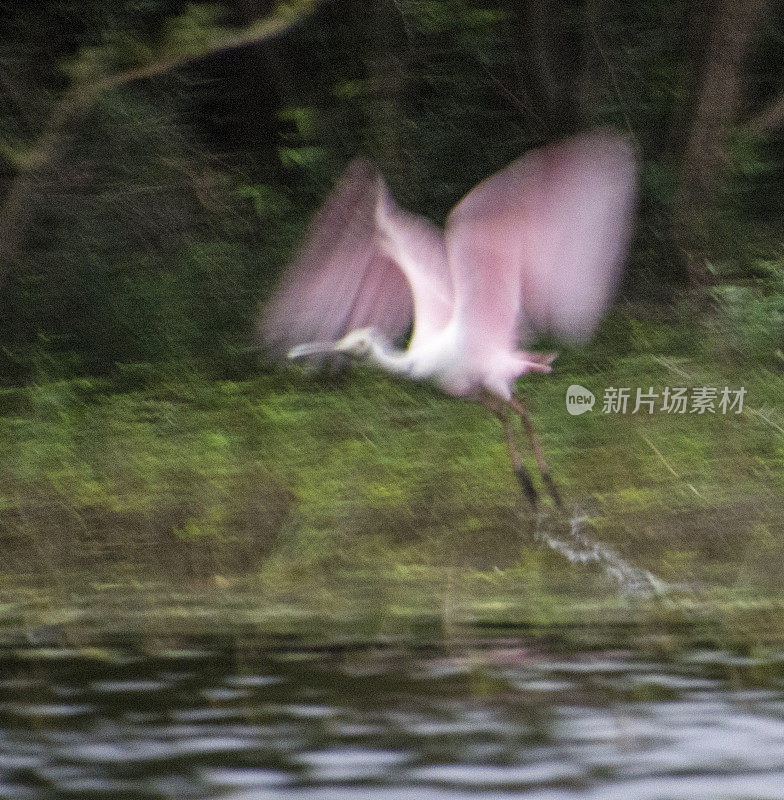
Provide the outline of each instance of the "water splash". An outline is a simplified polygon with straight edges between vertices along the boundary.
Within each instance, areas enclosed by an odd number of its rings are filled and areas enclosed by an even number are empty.
[[[668,584],[649,571],[633,565],[608,545],[592,536],[589,531],[588,518],[580,509],[575,509],[568,525],[568,531],[560,535],[550,527],[543,524],[546,518],[541,513],[538,517],[534,536],[536,541],[541,542],[565,557],[571,562],[579,564],[596,563],[600,565],[608,577],[615,581],[621,594],[636,596],[659,596],[664,594],[671,588]]]

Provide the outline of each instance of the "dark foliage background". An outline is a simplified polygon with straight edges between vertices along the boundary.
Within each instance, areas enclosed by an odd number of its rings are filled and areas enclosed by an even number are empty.
[[[439,221],[470,186],[523,151],[586,126],[611,125],[628,132],[643,159],[641,221],[623,299],[645,309],[670,303],[689,286],[709,287],[713,301],[727,302],[727,286],[744,286],[777,309],[767,316],[767,335],[781,338],[781,286],[782,154],[782,8],[778,3],[677,0],[494,1],[452,0],[331,0],[274,7],[268,0],[236,0],[222,9],[165,0],[44,0],[38,4],[2,2],[0,33],[0,189],[6,197],[0,228],[2,274],[0,294],[0,380],[11,384],[38,376],[114,373],[118,364],[145,362],[186,365],[217,374],[242,375],[257,367],[252,325],[256,309],[294,249],[308,218],[350,157],[362,150],[379,163],[402,203]],[[107,88],[61,127],[44,158],[42,141],[65,96],[87,91],[100,80],[180,52],[202,55],[189,63]],[[220,26],[238,29],[281,13],[292,21],[280,34],[245,46],[211,52],[210,37]],[[10,199],[21,181],[25,186],[21,235]]]

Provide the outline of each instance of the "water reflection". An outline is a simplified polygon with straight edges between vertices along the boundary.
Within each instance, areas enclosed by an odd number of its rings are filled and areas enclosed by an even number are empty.
[[[547,655],[522,643],[487,643],[455,653],[362,649],[339,652],[262,653],[225,645],[147,655],[118,647],[88,650],[7,650],[0,655],[0,796],[16,798],[69,798],[73,797],[352,800],[434,800],[513,797],[548,800],[636,800],[686,798],[784,798],[784,662],[699,650],[661,664],[624,651],[570,657]]]

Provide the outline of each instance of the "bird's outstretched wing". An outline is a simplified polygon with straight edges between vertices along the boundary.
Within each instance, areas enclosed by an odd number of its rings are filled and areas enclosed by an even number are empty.
[[[354,329],[371,326],[392,341],[401,339],[409,328],[416,309],[417,326],[435,286],[449,279],[443,234],[425,220],[404,212],[396,206],[379,174],[365,159],[357,158],[350,163],[332,193],[313,219],[299,254],[284,274],[280,286],[262,311],[259,328],[262,340],[273,356],[282,356],[294,345],[312,341],[335,342]]]
[[[594,131],[530,152],[476,186],[452,211],[447,222],[446,240],[455,291],[456,315],[468,351],[486,351],[492,347],[511,351],[519,339],[530,340],[538,333],[548,333],[563,339],[580,341],[592,333],[611,300],[620,275],[630,236],[635,201],[636,165],[633,153],[623,138],[607,131]]]
[[[312,221],[298,256],[287,269],[277,290],[262,310],[259,325],[260,337],[272,356],[283,357],[292,345],[313,341],[336,341],[353,329],[373,325],[391,340],[401,337],[409,327],[412,311],[411,293],[405,277],[391,258],[382,251],[378,239],[375,220],[377,199],[376,173],[364,159],[355,159],[348,166],[340,180]]]

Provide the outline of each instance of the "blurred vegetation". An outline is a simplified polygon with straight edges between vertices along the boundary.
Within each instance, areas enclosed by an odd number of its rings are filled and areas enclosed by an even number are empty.
[[[526,393],[557,477],[612,546],[669,580],[776,592],[784,559],[782,524],[784,344],[784,180],[782,8],[760,0],[704,5],[695,1],[403,0],[296,2],[237,0],[222,8],[163,0],[43,0],[37,4],[4,2],[0,33],[0,548],[7,571],[59,586],[65,568],[97,580],[177,574],[192,582],[231,581],[250,571],[276,600],[304,601],[304,592],[335,601],[334,584],[364,577],[411,598],[416,583],[431,600],[468,581],[479,598],[516,594],[544,604],[607,590],[600,576],[575,583],[573,570],[533,545],[536,520],[522,509],[496,421],[472,406],[362,371],[325,384],[295,370],[277,371],[265,363],[252,333],[258,308],[295,250],[309,219],[350,157],[362,150],[379,164],[402,203],[438,222],[471,185],[529,148],[584,127],[607,124],[629,133],[642,161],[641,220],[619,304],[589,348],[561,353],[552,379],[524,381]],[[572,382],[594,389],[682,384],[746,387],[748,407],[741,417],[566,415],[562,396]]]
[[[548,608],[614,594],[614,586],[598,566],[575,567],[536,542],[537,531],[566,531],[570,521],[555,513],[534,514],[524,503],[509,467],[499,423],[476,405],[440,397],[433,389],[362,371],[330,385],[295,370],[235,382],[139,366],[110,379],[84,378],[41,383],[0,392],[0,533],[6,570],[33,583],[68,591],[76,584],[116,584],[118,580],[183,580],[193,588],[232,588],[251,574],[270,602],[333,607],[355,585],[358,608],[368,604],[367,587],[391,586],[378,602],[431,609],[448,590],[465,602],[498,594],[546,614]],[[700,322],[687,337],[685,328],[651,320],[626,325],[610,318],[590,349],[565,352],[554,375],[527,383],[525,392],[554,472],[572,506],[587,515],[591,531],[636,564],[677,585],[778,596],[784,557],[784,441],[780,403],[784,376],[740,360],[724,347],[724,331]],[[743,414],[590,414],[568,418],[563,399],[567,387],[576,381],[601,397],[608,386],[745,386],[748,394]],[[465,598],[453,587],[472,586]],[[617,348],[608,357],[607,335]]]
[[[224,8],[162,0],[49,0],[35,5],[6,3],[0,31],[0,190],[4,195],[0,226],[0,377],[7,385],[47,377],[112,374],[120,363],[178,363],[222,377],[249,376],[256,368],[252,321],[257,307],[294,251],[308,219],[350,157],[362,150],[378,162],[402,203],[438,221],[471,185],[527,149],[585,126],[608,124],[630,133],[642,160],[641,222],[624,298],[647,305],[669,303],[697,273],[720,286],[714,298],[745,319],[738,302],[757,310],[755,340],[780,339],[781,248],[782,140],[775,106],[784,74],[779,56],[784,24],[778,5],[748,0],[752,30],[733,76],[739,98],[722,123],[720,165],[690,163],[688,145],[695,132],[707,87],[699,83],[720,53],[712,45],[712,29],[726,18],[719,4],[711,13],[686,0],[648,0],[634,3],[472,2],[461,0],[295,3],[275,7],[261,0],[242,0]],[[692,187],[710,181],[698,203]]]

